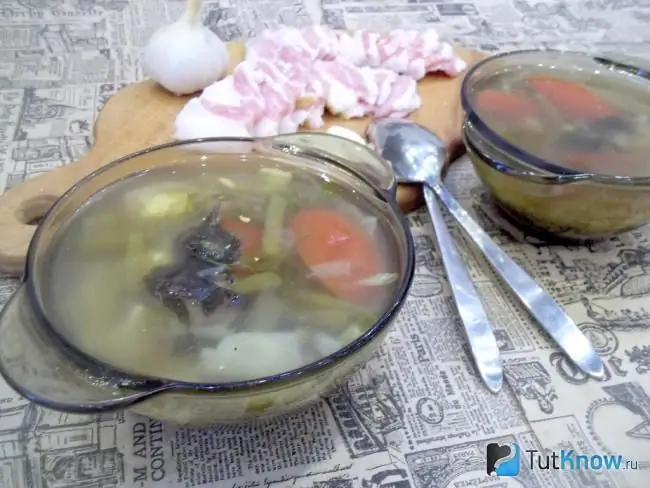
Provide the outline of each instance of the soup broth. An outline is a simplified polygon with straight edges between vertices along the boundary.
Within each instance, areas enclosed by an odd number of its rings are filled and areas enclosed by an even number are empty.
[[[474,105],[478,115],[494,130],[508,141],[533,155],[565,168],[586,172],[617,176],[650,177],[650,166],[647,159],[650,148],[650,93],[647,81],[624,73],[610,72],[604,68],[595,72],[541,68],[537,69],[527,66],[519,69],[513,68],[491,77],[473,90]]]
[[[218,165],[213,172],[207,167],[188,165],[152,170],[122,180],[101,191],[80,208],[54,241],[50,262],[46,305],[49,317],[63,335],[82,350],[122,370],[135,374],[198,382],[222,382],[248,380],[292,370],[332,354],[363,334],[381,315],[395,292],[401,268],[395,235],[381,223],[386,204],[329,178],[296,168],[247,160],[229,171]]]

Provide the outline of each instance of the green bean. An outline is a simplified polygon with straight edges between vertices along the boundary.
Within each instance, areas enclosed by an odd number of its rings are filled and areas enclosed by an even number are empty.
[[[278,191],[278,192],[286,190],[294,178],[291,173],[275,168],[261,168],[258,173],[262,179],[264,186],[272,191]]]
[[[289,186],[290,180],[285,183],[275,176],[260,178],[232,179],[223,177],[218,179],[216,185],[222,193],[234,195],[251,194],[268,196],[278,194],[283,194]]]
[[[353,324],[348,327],[339,335],[339,339],[344,346],[352,342],[362,335],[367,329],[364,329],[357,324]]]
[[[330,329],[343,330],[350,322],[354,316],[354,312],[343,309],[322,309],[309,312],[309,314],[306,318],[307,322],[319,325]]]
[[[262,272],[245,277],[237,280],[232,285],[228,285],[228,288],[238,293],[244,294],[255,293],[268,289],[279,287],[283,280],[276,274],[268,272]]]
[[[303,304],[321,308],[345,309],[355,311],[361,310],[360,308],[352,303],[334,297],[325,293],[297,290],[292,297]]]
[[[267,289],[259,294],[255,299],[246,317],[242,326],[243,329],[257,329],[261,327],[265,330],[272,330],[277,329],[281,319],[285,310],[283,303],[277,299],[274,290]]]
[[[264,254],[268,256],[275,256],[281,253],[283,245],[282,239],[283,237],[282,233],[284,225],[285,213],[287,203],[285,199],[277,195],[272,195],[269,200],[268,206],[265,219],[263,239],[262,240],[262,249]]]

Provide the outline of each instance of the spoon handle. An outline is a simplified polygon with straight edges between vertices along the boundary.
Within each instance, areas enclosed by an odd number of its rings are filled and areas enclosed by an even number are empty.
[[[425,200],[433,225],[442,259],[455,300],[478,371],[487,388],[493,392],[498,392],[501,388],[503,380],[503,372],[497,343],[491,328],[490,322],[466,267],[459,254],[445,222],[435,195],[427,185],[423,186]]]
[[[530,313],[568,356],[583,372],[595,378],[602,378],[604,374],[604,365],[589,341],[562,308],[531,276],[501,249],[461,206],[442,184],[434,184],[433,188],[439,198],[481,251],[492,266]]]

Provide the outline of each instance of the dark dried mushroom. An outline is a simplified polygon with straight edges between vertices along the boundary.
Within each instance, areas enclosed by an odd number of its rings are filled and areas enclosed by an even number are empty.
[[[631,133],[634,128],[634,123],[630,120],[622,117],[614,116],[610,116],[600,118],[585,124],[578,126],[561,136],[558,141],[559,148],[563,150],[586,152],[608,151],[617,150],[622,142],[621,137]]]
[[[614,133],[619,133],[632,131],[634,127],[634,122],[628,118],[625,118],[617,116],[606,116],[598,119],[588,124],[587,128],[594,131],[602,135]]]
[[[193,309],[200,307],[203,314],[208,315],[221,306],[237,304],[240,299],[239,295],[223,287],[228,277],[225,266],[208,267],[193,258],[180,265],[157,268],[149,274],[146,280],[149,291],[178,316],[181,321],[189,324],[191,315]]]
[[[184,246],[188,254],[208,263],[219,264],[233,264],[239,260],[241,253],[241,243],[236,237],[222,228],[219,224],[219,219],[218,208],[215,208],[211,213],[189,236],[185,238]]]
[[[171,310],[186,324],[200,324],[203,318],[223,306],[239,305],[241,297],[226,287],[230,280],[229,266],[239,260],[241,252],[241,242],[235,236],[221,228],[219,224],[219,208],[215,207],[208,217],[196,228],[181,240],[185,252],[182,261],[170,266],[156,268],[146,278],[148,291]]]
[[[601,134],[593,133],[584,129],[579,129],[563,135],[559,138],[557,142],[559,149],[567,151],[593,152],[616,149],[617,147],[615,143]]]

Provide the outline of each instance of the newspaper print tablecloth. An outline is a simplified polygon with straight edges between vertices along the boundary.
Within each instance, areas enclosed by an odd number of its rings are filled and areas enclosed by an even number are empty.
[[[222,487],[370,488],[503,487],[548,488],[589,487],[646,488],[650,461],[650,306],[645,305],[650,288],[650,231],[635,232],[590,248],[545,247],[519,232],[500,232],[489,206],[479,206],[484,196],[464,159],[453,166],[449,185],[498,241],[561,301],[591,339],[607,364],[607,379],[599,382],[585,378],[565,360],[496,283],[484,263],[453,228],[492,315],[505,362],[509,387],[496,397],[486,392],[473,373],[426,216],[412,217],[418,253],[417,278],[398,325],[373,360],[337,394],[302,413],[259,425],[232,426],[207,430],[177,429],[127,413],[94,417],[59,414],[30,405],[3,384],[0,388],[0,488]],[[0,0],[0,182],[4,188],[78,158],[90,147],[92,125],[103,103],[123,85],[141,79],[139,52],[153,29],[177,16],[185,5],[178,0]],[[336,28],[433,26],[453,41],[491,51],[542,46],[644,55],[650,44],[650,3],[646,0],[348,0],[225,0],[205,2],[205,20],[226,40],[245,38],[266,27],[324,22]],[[516,441],[522,448],[548,453],[570,448],[580,453],[621,454],[637,462],[639,470],[622,472],[576,472],[530,469],[524,464],[518,478],[493,478],[486,475],[486,444]],[[14,291],[16,282],[0,281],[3,301]]]

